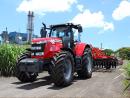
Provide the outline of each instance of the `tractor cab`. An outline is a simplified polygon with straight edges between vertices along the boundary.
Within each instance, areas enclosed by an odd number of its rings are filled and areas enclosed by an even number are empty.
[[[66,48],[73,48],[74,47],[74,43],[76,42],[80,42],[80,33],[82,32],[82,28],[81,25],[75,25],[71,23],[61,24],[55,25],[51,25],[50,28],[46,28],[46,26],[43,22],[43,26],[40,33],[41,33],[41,37],[44,38],[42,37],[47,37],[47,31],[45,30],[49,29],[50,31],[48,35],[49,35],[49,38],[60,38],[61,39],[63,43],[63,47]]]
[[[50,30],[49,37],[58,37],[59,38],[68,37],[72,40],[76,39],[73,37],[77,37],[77,40],[81,40],[79,38],[80,33],[82,32],[82,28],[81,25],[75,25],[71,23],[66,23],[68,24],[64,24],[52,25],[50,26]]]

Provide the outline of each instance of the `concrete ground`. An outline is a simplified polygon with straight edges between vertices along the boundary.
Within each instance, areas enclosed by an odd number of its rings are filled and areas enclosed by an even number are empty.
[[[98,72],[93,72],[93,75],[91,79],[89,79],[83,80],[76,77],[75,78],[72,84],[72,85],[69,86],[64,88],[55,87],[51,81],[51,79],[47,73],[48,72],[43,73],[38,76],[38,80],[32,83],[22,83],[14,77],[6,78],[0,78],[0,97],[10,97],[16,97],[14,98],[23,97],[23,98],[27,97],[32,98],[30,97],[36,98],[34,97],[47,98],[68,98],[72,97],[77,98],[125,98],[125,96],[123,94],[123,88],[122,83],[123,77],[121,74],[120,68],[119,66],[116,70],[114,69],[108,71],[102,70],[96,71]]]

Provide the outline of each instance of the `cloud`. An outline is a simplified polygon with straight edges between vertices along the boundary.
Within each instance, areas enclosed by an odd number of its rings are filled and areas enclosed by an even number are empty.
[[[130,2],[125,0],[122,0],[118,7],[114,10],[112,15],[113,19],[117,20],[121,20],[129,16],[130,16]]]
[[[77,0],[23,0],[16,10],[19,12],[23,12],[34,11],[36,13],[43,14],[41,13],[52,12],[61,12],[68,11],[74,3],[77,3]]]
[[[81,24],[84,28],[88,28],[92,27],[99,28],[103,28],[104,31],[109,30],[114,30],[114,26],[113,23],[104,21],[104,16],[101,11],[93,13],[89,11],[91,10],[85,9],[87,10],[85,10],[81,13],[78,14],[70,21],[77,24]]]
[[[78,4],[77,7],[80,12],[83,12],[84,6],[80,4]]]

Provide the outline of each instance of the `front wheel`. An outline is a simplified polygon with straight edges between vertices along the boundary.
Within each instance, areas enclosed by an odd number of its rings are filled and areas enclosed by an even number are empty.
[[[54,57],[52,61],[52,65],[50,67],[50,71],[51,69],[50,73],[52,74],[50,74],[55,85],[58,86],[66,86],[70,85],[73,79],[73,75],[74,71],[73,72],[74,61],[73,57],[71,53],[66,51],[63,51],[59,53],[55,56]]]
[[[77,73],[80,78],[85,78],[83,79],[90,78],[92,77],[92,72],[93,62],[91,53],[90,49],[85,49],[84,53],[82,57],[82,66],[81,70],[78,70]]]
[[[36,80],[37,76],[37,74],[35,73],[23,72],[19,72],[17,76],[18,79],[22,82],[32,82]]]
[[[36,73],[26,72],[20,71],[19,66],[19,62],[24,59],[26,58],[30,58],[30,52],[27,52],[22,55],[20,57],[17,62],[16,67],[16,76],[18,79],[19,80],[22,82],[32,82],[36,80],[38,74]]]

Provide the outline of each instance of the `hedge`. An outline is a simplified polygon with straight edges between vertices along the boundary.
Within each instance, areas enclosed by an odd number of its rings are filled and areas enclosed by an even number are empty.
[[[123,66],[123,72],[125,77],[125,81],[124,79],[123,83],[125,87],[124,91],[128,89],[130,86],[130,62],[129,60],[127,64]]]
[[[4,45],[0,45],[0,76],[11,76],[15,74],[15,70],[17,58],[24,52],[26,47],[25,46],[21,46],[12,44],[2,44]]]

